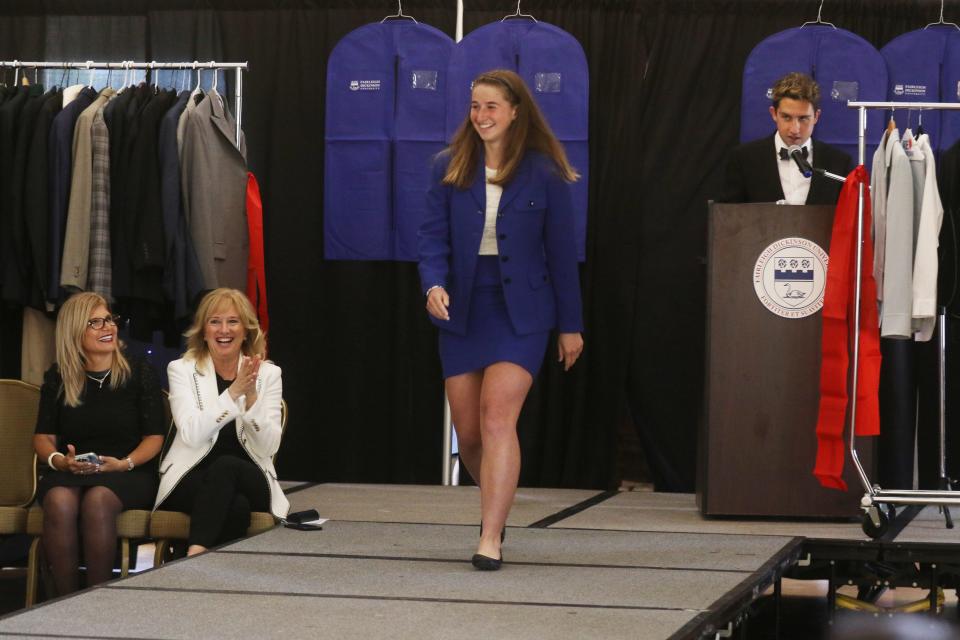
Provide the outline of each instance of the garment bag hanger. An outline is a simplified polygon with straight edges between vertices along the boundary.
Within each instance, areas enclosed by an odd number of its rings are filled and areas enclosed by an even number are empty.
[[[415,23],[419,24],[416,19],[409,15],[404,14],[402,10],[402,5],[401,0],[398,0],[397,4],[398,6],[397,14],[385,16],[381,21],[381,23],[391,20],[410,20]]]
[[[836,27],[833,23],[827,22],[822,20],[822,11],[824,3],[824,0],[822,0],[819,7],[816,21],[809,21],[804,23],[801,28],[811,25],[819,25],[828,26],[832,28],[836,29]]]
[[[930,23],[923,29],[927,29],[933,26],[951,26],[960,31],[960,26],[953,22],[948,22],[944,21],[944,8],[945,0],[941,0],[940,14],[938,22]]]
[[[516,10],[514,14],[510,14],[502,18],[501,22],[511,19],[529,19],[536,23],[537,21],[535,17],[529,14],[525,14],[521,13],[520,8],[520,0],[518,0]]]

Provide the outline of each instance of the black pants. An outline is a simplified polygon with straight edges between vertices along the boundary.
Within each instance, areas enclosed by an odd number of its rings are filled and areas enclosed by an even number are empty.
[[[252,461],[229,455],[224,455],[211,460],[205,460],[186,475],[161,505],[160,509],[184,512],[192,515],[188,543],[209,547],[243,537],[249,527],[251,511],[270,511],[270,490],[263,473]]]

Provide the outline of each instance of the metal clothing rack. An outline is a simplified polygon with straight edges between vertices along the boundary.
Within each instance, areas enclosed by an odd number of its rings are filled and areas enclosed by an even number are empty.
[[[939,431],[941,490],[885,490],[871,483],[857,455],[855,427],[856,421],[859,355],[860,314],[862,259],[864,196],[864,184],[859,184],[857,220],[856,278],[854,304],[854,324],[851,385],[848,420],[851,456],[865,491],[861,504],[864,514],[862,523],[864,532],[873,539],[883,536],[895,514],[895,505],[921,505],[940,506],[943,511],[947,528],[954,528],[948,506],[960,506],[960,493],[951,491],[951,482],[946,473],[945,456],[946,423],[945,418],[945,350],[946,346],[945,323],[945,309],[940,307],[938,315]],[[859,130],[858,145],[859,165],[865,165],[866,145],[867,109],[946,110],[960,110],[960,103],[912,102],[879,102],[849,101],[847,107],[859,109]],[[887,509],[880,509],[878,505],[886,505]]]
[[[133,61],[103,62],[86,61],[82,62],[58,61],[0,61],[0,69],[7,68],[16,68],[15,85],[18,81],[19,70],[23,68],[44,69],[72,69],[93,70],[97,69],[118,70],[159,70],[163,69],[220,70],[233,69],[235,73],[234,92],[236,128],[236,145],[240,145],[242,116],[242,72],[248,69],[248,62],[219,62],[215,61],[203,62],[198,61],[186,62],[137,62]]]

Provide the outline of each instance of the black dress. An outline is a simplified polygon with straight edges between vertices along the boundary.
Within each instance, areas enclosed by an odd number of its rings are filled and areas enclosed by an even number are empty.
[[[148,362],[140,358],[130,357],[131,375],[123,386],[115,390],[110,387],[109,379],[102,385],[88,378],[79,407],[69,407],[64,404],[61,377],[56,363],[46,373],[42,387],[38,419],[35,433],[56,435],[58,451],[66,453],[68,444],[72,444],[77,454],[89,452],[124,459],[140,444],[145,435],[165,435],[164,414],[157,376]],[[124,509],[151,509],[155,498],[158,484],[157,457],[135,468],[132,472],[114,472],[83,475],[53,470],[46,472],[39,482],[37,499],[40,504],[50,487],[62,486],[77,487],[106,486],[120,498]]]

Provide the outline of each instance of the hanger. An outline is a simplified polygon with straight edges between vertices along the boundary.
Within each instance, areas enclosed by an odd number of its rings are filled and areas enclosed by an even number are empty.
[[[922,123],[922,117],[923,111],[921,108],[918,115],[918,128],[916,133],[917,137],[922,136],[925,132]]]
[[[416,19],[409,15],[404,14],[402,11],[402,5],[401,0],[398,0],[397,4],[398,6],[398,10],[396,14],[392,15],[385,16],[381,21],[381,23],[385,22],[389,20],[398,20],[405,19],[413,21],[415,23],[419,24]]]
[[[195,67],[197,74],[197,83],[193,91],[195,93],[201,91],[201,67]],[[194,61],[194,64],[197,64],[197,61]]]
[[[89,74],[87,86],[92,89],[94,86],[94,78],[95,70],[91,66],[91,61],[87,61],[86,66],[87,71],[88,70]],[[79,76],[79,71],[78,74]]]
[[[940,14],[938,22],[931,23],[927,25],[923,29],[927,29],[933,26],[951,26],[960,31],[960,26],[953,22],[944,22],[944,8],[945,0],[941,0]]]
[[[501,22],[505,21],[509,19],[513,19],[528,18],[534,22],[538,22],[535,17],[529,14],[525,14],[521,13],[520,8],[520,0],[518,0],[517,4],[517,8],[514,14],[510,14],[502,18]]]
[[[822,11],[825,0],[821,0],[820,6],[819,7],[816,21],[809,21],[804,23],[801,28],[805,27],[809,25],[822,25],[831,27],[835,29],[837,28],[833,23],[827,22],[822,20]]]

